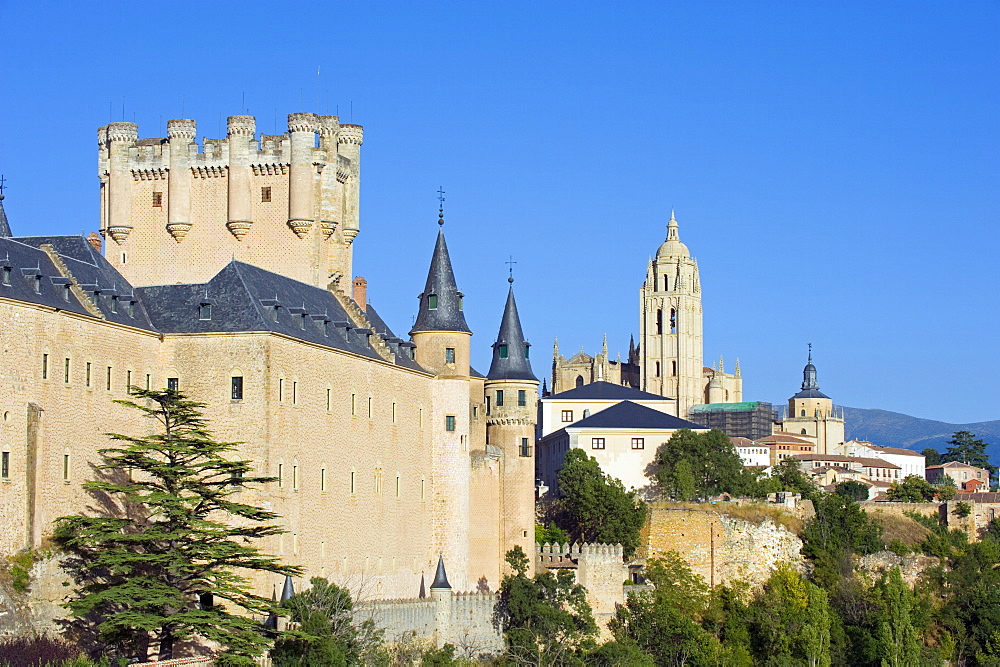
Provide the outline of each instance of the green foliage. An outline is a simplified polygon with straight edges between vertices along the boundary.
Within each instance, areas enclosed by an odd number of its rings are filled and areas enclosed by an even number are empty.
[[[919,452],[925,457],[925,465],[928,466],[938,465],[942,463],[942,455],[937,449],[928,447]]]
[[[550,521],[547,527],[539,525],[535,525],[535,544],[568,544],[571,538],[567,532],[557,527],[554,521]]]
[[[778,492],[782,491],[802,494],[802,498],[810,500],[815,503],[824,495],[819,487],[803,472],[799,461],[795,459],[785,459],[773,468],[771,477],[774,488],[768,492]]]
[[[30,583],[30,573],[34,564],[37,559],[37,555],[31,550],[23,550],[11,557],[10,562],[9,571],[13,590],[18,593],[24,593],[28,590]]]
[[[875,586],[882,603],[882,613],[877,624],[877,637],[882,667],[907,667],[918,664],[921,646],[916,630],[913,625],[911,615],[913,607],[912,593],[902,580],[899,568],[894,568]]]
[[[952,439],[948,441],[949,448],[941,455],[941,463],[956,461],[988,470],[991,478],[996,476],[997,467],[992,465],[986,452],[987,442],[976,438],[974,434],[967,431],[959,431],[954,433]]]
[[[862,483],[854,480],[849,480],[837,484],[835,488],[835,493],[842,496],[845,496],[857,502],[867,501],[869,496],[869,487]]]
[[[622,544],[625,556],[630,557],[638,546],[640,532],[645,522],[647,508],[634,491],[626,491],[621,482],[602,471],[596,459],[587,455],[582,449],[571,449],[566,455],[563,468],[558,472],[558,485],[561,498],[557,501],[555,509],[559,524],[574,542]]]
[[[961,501],[956,504],[956,507],[954,513],[961,518],[966,518],[971,515],[973,509],[971,504],[965,501]]]
[[[456,647],[450,643],[446,643],[441,647],[428,650],[421,657],[421,665],[429,667],[438,667],[458,664],[455,658]]]
[[[585,659],[586,664],[595,667],[617,667],[625,665],[632,667],[654,667],[655,663],[652,657],[644,652],[634,641],[628,640],[622,641],[612,640],[600,645],[597,649],[588,654]]]
[[[797,572],[782,564],[774,571],[754,601],[751,612],[751,633],[754,656],[757,662],[775,664],[793,664],[800,663],[828,666],[830,662],[831,624],[831,613],[826,592],[805,579]]]
[[[660,446],[654,460],[654,476],[663,495],[678,500],[706,499],[724,493],[743,496],[754,485],[755,479],[744,467],[740,458],[728,436],[716,429],[703,434],[682,428],[674,433],[668,442]]]
[[[851,571],[851,554],[870,554],[882,548],[881,529],[851,498],[837,494],[827,494],[815,502],[816,516],[807,523],[803,533],[804,547],[802,552],[814,562],[814,580],[825,588],[831,588],[839,577],[844,576]]]
[[[575,575],[569,570],[559,570],[555,575],[550,571],[541,572],[530,578],[526,575],[529,561],[520,546],[515,546],[505,557],[514,574],[504,575],[500,588],[500,596],[494,611],[494,624],[503,632],[509,659],[516,664],[549,665],[580,663],[585,654],[594,648],[597,629],[586,596],[586,589],[575,582]]]
[[[188,636],[203,637],[238,655],[257,655],[268,645],[252,615],[267,615],[273,603],[252,592],[246,571],[298,574],[299,569],[282,565],[275,557],[261,553],[253,542],[283,531],[269,524],[277,515],[240,500],[242,490],[274,479],[254,475],[250,461],[229,459],[237,444],[214,441],[201,414],[202,404],[187,400],[177,391],[145,391],[131,386],[130,393],[138,401],[115,401],[159,423],[155,433],[141,437],[108,433],[115,446],[99,450],[104,460],[97,467],[97,479],[84,483],[102,509],[101,516],[70,516],[57,519],[56,538],[72,556],[67,565],[80,586],[65,605],[76,619],[75,630],[144,659],[150,635],[155,635],[161,659],[170,659],[175,641]]]
[[[937,491],[934,486],[921,477],[914,475],[909,475],[900,482],[894,482],[886,492],[888,500],[896,502],[904,502],[911,503],[928,502],[934,500]]]
[[[954,479],[950,475],[945,475],[938,484],[934,486],[939,501],[948,501],[953,499],[958,492],[958,488]]]
[[[353,602],[349,591],[320,577],[310,578],[310,588],[293,596],[282,605],[288,610],[296,629],[287,631],[276,640],[270,654],[275,667],[286,667],[314,665],[341,665],[361,663],[379,647],[381,636],[370,619],[359,624],[355,623],[352,612]]]

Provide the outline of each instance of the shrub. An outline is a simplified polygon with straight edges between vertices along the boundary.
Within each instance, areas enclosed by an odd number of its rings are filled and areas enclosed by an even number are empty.
[[[972,507],[970,503],[963,501],[957,503],[956,509],[954,511],[956,515],[962,518],[968,517],[972,512]]]
[[[80,652],[79,648],[58,638],[42,635],[38,635],[30,637],[16,637],[0,639],[0,667],[29,667],[53,665],[61,665],[77,658]]]

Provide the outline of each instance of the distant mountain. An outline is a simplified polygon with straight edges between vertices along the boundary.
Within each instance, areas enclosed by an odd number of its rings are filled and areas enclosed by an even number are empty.
[[[908,448],[919,451],[930,446],[943,452],[947,447],[947,442],[955,431],[968,431],[989,443],[987,450],[993,462],[1000,463],[1000,420],[963,424],[953,424],[932,420],[919,418],[899,413],[876,409],[863,409],[844,407],[846,432],[846,438],[851,439],[868,440],[878,445]]]

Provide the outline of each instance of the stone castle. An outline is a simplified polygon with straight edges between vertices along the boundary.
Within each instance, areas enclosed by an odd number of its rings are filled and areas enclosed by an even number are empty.
[[[336,116],[294,113],[283,136],[257,135],[253,116],[230,116],[227,137],[196,142],[194,120],[168,120],[166,138],[139,138],[135,123],[112,123],[98,131],[102,238],[35,235],[13,237],[0,204],[0,503],[0,552],[43,546],[54,519],[95,505],[80,483],[91,479],[108,431],[142,435],[153,427],[113,400],[127,397],[127,387],[174,388],[202,403],[217,439],[241,443],[240,455],[278,482],[245,492],[245,500],[275,511],[288,532],[262,544],[262,548],[306,569],[302,581],[321,575],[375,599],[414,597],[442,554],[455,590],[496,590],[504,569],[503,555],[516,544],[532,554],[534,539],[534,428],[538,390],[511,287],[504,310],[486,376],[469,366],[472,340],[445,239],[442,214],[416,321],[406,341],[392,331],[366,297],[366,279],[352,276],[352,247],[359,230],[361,126],[340,124]],[[282,582],[260,575],[253,583],[265,595]]]

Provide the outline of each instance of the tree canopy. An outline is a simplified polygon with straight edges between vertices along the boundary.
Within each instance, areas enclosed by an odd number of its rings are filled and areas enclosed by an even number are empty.
[[[238,655],[258,655],[268,644],[252,614],[265,615],[272,609],[272,601],[253,593],[246,574],[249,570],[294,575],[300,571],[259,550],[255,541],[284,531],[271,523],[278,516],[242,500],[245,489],[274,480],[254,474],[250,460],[230,459],[238,444],[214,440],[202,415],[203,404],[188,400],[177,391],[149,391],[130,387],[131,400],[115,401],[159,423],[155,433],[144,436],[109,433],[114,445],[99,451],[104,461],[96,466],[97,478],[83,485],[103,504],[102,516],[66,516],[57,520],[56,537],[73,557],[67,563],[80,586],[65,605],[76,619],[76,631],[94,631],[98,642],[120,646],[121,652],[145,660],[151,633],[156,638],[159,659],[170,659],[177,639],[194,636],[216,642]]]
[[[894,482],[886,491],[886,495],[889,501],[912,503],[927,502],[934,500],[937,493],[936,488],[923,478],[915,475],[909,475],[901,481]]]
[[[959,431],[954,433],[952,439],[948,441],[948,447],[941,457],[941,463],[956,461],[988,470],[991,478],[997,475],[997,467],[991,464],[986,449],[988,443],[981,439],[976,438],[974,434],[967,431]]]
[[[744,467],[740,457],[728,436],[718,430],[701,433],[682,428],[674,433],[669,441],[660,446],[655,457],[654,475],[663,496],[684,501],[698,499],[704,499],[724,493],[744,495],[754,481]]]

